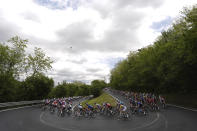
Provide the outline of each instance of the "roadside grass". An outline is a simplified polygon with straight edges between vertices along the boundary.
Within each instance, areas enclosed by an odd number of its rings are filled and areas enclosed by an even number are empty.
[[[91,105],[94,105],[94,103],[97,103],[101,105],[105,102],[105,103],[109,103],[113,106],[116,106],[116,101],[113,97],[106,93],[102,93],[100,96],[92,99],[83,101],[82,103],[81,103],[84,107],[86,102],[87,103]]]
[[[197,94],[167,94],[163,95],[166,97],[166,102],[170,104],[174,104],[176,105],[192,108],[196,108],[197,110]]]

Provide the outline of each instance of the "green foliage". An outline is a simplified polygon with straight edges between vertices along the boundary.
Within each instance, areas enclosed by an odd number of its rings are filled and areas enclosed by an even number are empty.
[[[28,61],[27,69],[28,69],[33,72],[33,76],[34,75],[38,73],[43,73],[41,72],[46,71],[52,68],[51,64],[54,62],[50,59],[50,57],[45,56],[45,53],[40,49],[42,48],[35,48],[34,51],[34,55],[32,55],[30,54],[27,59]]]
[[[0,102],[4,102],[11,101],[15,100],[15,96],[16,94],[15,89],[17,85],[17,81],[13,78],[15,77],[13,77],[8,74],[0,74]]]
[[[94,97],[95,97],[99,96],[102,92],[102,90],[105,86],[106,88],[106,83],[102,80],[95,80],[93,81],[92,81],[91,85],[88,85],[84,83],[79,81],[75,81],[71,83],[66,83],[68,82],[64,81],[60,84],[59,84],[54,88],[52,90],[49,95],[49,97],[54,98],[54,97],[57,98],[63,97],[76,96],[83,96],[94,95]]]
[[[107,85],[104,80],[93,80],[91,83],[92,88],[93,87],[97,87],[102,89],[106,87]]]
[[[0,102],[14,101],[25,100],[30,100],[41,99],[49,97],[65,97],[78,95],[82,96],[86,96],[92,94],[96,96],[100,96],[102,88],[106,87],[106,82],[98,80],[93,81],[91,86],[87,85],[82,82],[78,81],[74,81],[73,83],[68,83],[65,81],[62,82],[62,84],[59,84],[53,89],[54,83],[53,79],[49,78],[43,74],[45,72],[53,67],[51,65],[53,61],[48,57],[45,54],[40,48],[35,48],[33,54],[27,54],[25,51],[26,46],[27,48],[28,40],[24,40],[17,36],[7,40],[9,44],[1,43],[0,44],[0,98]],[[21,82],[18,80],[22,74],[25,78],[26,77],[24,81]],[[11,46],[8,46],[10,44]]]
[[[23,83],[21,87],[22,88],[23,88],[24,93],[25,93],[23,97],[24,98],[28,99],[26,100],[31,100],[47,98],[54,85],[54,83],[53,79],[47,77],[42,74],[35,74],[37,75],[33,75],[27,78],[26,79]]]
[[[16,90],[17,87],[19,82],[15,79],[18,79],[19,75],[23,73],[24,71],[24,66],[25,58],[24,60],[25,54],[25,50],[27,42],[27,40],[23,40],[17,36],[12,38],[11,39],[7,41],[13,45],[9,46],[4,43],[0,43],[0,83],[0,102],[13,101],[15,100]]]
[[[102,92],[100,88],[98,87],[91,87],[90,90],[91,94],[95,97],[98,97]]]
[[[93,80],[91,83],[90,93],[93,95],[95,96],[93,97],[97,97],[102,93],[102,89],[106,87],[108,85],[102,80]]]
[[[130,53],[126,59],[118,63],[115,68],[111,70],[110,84],[113,88],[123,90],[127,90],[142,91],[158,93],[170,93],[174,92],[179,93],[186,93],[190,92],[197,91],[196,85],[197,85],[197,49],[197,16],[196,18],[197,10],[197,4],[190,9],[185,8],[180,18],[175,22],[171,28],[166,31],[162,32],[161,36],[154,42],[154,44],[149,46]]]
[[[50,97],[57,98],[66,97],[67,95],[67,90],[64,85],[59,85],[54,88],[52,90],[49,95]]]
[[[86,96],[90,95],[90,88],[91,88],[90,86],[78,81],[79,82],[68,83],[64,82],[61,84],[59,84],[54,88],[52,90],[49,94],[49,97],[54,98],[54,97],[57,98],[63,97],[76,96]]]
[[[9,40],[8,39],[8,43],[11,43],[12,45],[13,46],[9,46],[5,44],[0,43],[0,73],[3,74],[9,74],[9,75],[14,77],[19,76],[24,70],[25,56],[25,50],[27,42],[27,40],[23,40],[17,36],[15,37],[14,37]]]
[[[84,85],[86,84],[82,85],[79,87],[76,95],[81,96],[86,96],[90,95],[90,86],[88,85]]]
[[[17,36],[16,36],[9,39],[7,43],[0,43],[0,97],[0,102],[15,101],[21,100],[40,99],[47,96],[53,86],[53,80],[46,77],[42,74],[41,73],[51,68],[52,61],[42,52],[40,48],[35,48],[35,56],[29,55],[25,52],[28,42],[28,40],[24,40]],[[27,76],[26,80],[22,82],[19,81],[20,78],[23,74],[23,78]],[[33,72],[33,76],[31,76],[27,77],[28,74],[32,74],[31,73],[26,71],[31,71]]]

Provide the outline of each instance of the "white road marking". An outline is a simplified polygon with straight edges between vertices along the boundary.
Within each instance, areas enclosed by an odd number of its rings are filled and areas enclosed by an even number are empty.
[[[164,119],[165,123],[164,122],[165,128],[168,128],[168,121],[164,115],[162,114],[159,115]]]
[[[155,119],[149,123],[147,124],[145,124],[141,126],[135,128],[131,128],[131,130],[135,130],[147,127],[152,125],[159,120],[160,116],[160,114],[158,112],[157,115],[156,119]],[[110,95],[115,99],[118,101],[120,100],[116,97],[108,93]]]
[[[71,131],[73,129],[64,128],[55,126],[55,125],[48,123],[42,119],[42,118],[44,114],[44,113],[43,111],[40,115],[40,121],[44,124],[51,127],[58,129],[64,130],[67,131]]]
[[[116,101],[121,101],[119,99],[107,92],[109,95],[113,97]]]
[[[179,108],[182,108],[183,109],[192,111],[197,112],[197,110],[196,109],[192,109],[184,107],[171,104],[167,104],[167,105],[172,106]]]
[[[40,121],[44,124],[50,126],[54,128],[63,130],[68,131],[74,130],[72,129],[60,127],[58,127],[52,124],[48,123],[42,119],[42,118],[44,114],[44,113],[43,111],[40,115]],[[74,107],[78,105],[79,104],[75,104],[72,108],[72,112],[74,108]],[[83,102],[85,100],[87,99],[85,99],[80,102]]]
[[[33,105],[31,106],[26,106],[14,108],[2,110],[0,110],[0,112],[3,112],[13,110],[25,108],[35,106],[37,105]]]
[[[147,124],[145,124],[141,126],[135,128],[131,128],[131,130],[135,130],[148,127],[152,125],[158,121],[160,117],[160,114],[158,112],[157,115],[156,119],[155,119],[149,123]]]

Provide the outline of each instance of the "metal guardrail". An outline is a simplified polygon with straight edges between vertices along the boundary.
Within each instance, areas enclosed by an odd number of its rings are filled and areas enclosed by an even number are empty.
[[[4,108],[8,107],[19,106],[31,104],[38,104],[42,102],[44,100],[35,100],[31,101],[26,101],[12,102],[0,103],[0,108]],[[82,97],[80,96],[76,96],[72,97],[74,99],[78,99]],[[85,97],[91,98],[94,96],[92,95],[90,95],[88,96]]]
[[[42,102],[42,100],[36,100],[32,101],[24,101],[14,102],[0,103],[0,108],[8,107],[17,106],[23,105],[34,104],[38,104]]]

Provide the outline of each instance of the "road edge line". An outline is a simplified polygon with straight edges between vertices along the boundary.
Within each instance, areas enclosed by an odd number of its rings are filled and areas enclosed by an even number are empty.
[[[192,111],[197,112],[197,109],[186,108],[186,107],[176,105],[172,104],[165,104],[168,106],[172,106],[186,110],[188,110]]]
[[[0,110],[0,113],[3,112],[14,110],[25,108],[36,106],[37,105],[33,105],[29,106],[25,106],[14,108],[7,109],[3,110]]]
[[[42,115],[43,116],[45,112],[42,112],[40,115],[40,122],[48,126],[58,129],[67,131],[71,131],[74,129],[70,128],[71,129],[67,128],[57,127],[56,126],[46,122],[46,121],[42,119]],[[72,112],[73,110],[78,104],[75,104],[72,108]],[[87,100],[85,99],[80,102]]]

